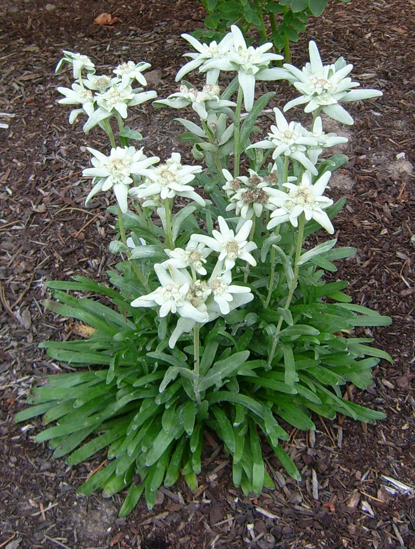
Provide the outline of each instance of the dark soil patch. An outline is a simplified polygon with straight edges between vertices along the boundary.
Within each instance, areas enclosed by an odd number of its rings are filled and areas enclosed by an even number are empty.
[[[321,18],[310,23],[307,35],[293,49],[293,62],[300,67],[307,57],[306,40],[315,38],[326,61],[342,55],[355,64],[354,75],[364,86],[383,89],[384,97],[352,107],[356,123],[351,129],[350,160],[341,174],[349,189],[333,189],[333,196],[347,194],[349,204],[335,222],[340,243],[357,247],[357,255],[339,266],[339,276],[348,280],[354,300],[393,317],[393,327],[364,331],[393,356],[394,366],[382,363],[375,373],[376,384],[366,393],[351,392],[350,399],[386,411],[387,420],[369,427],[341,418],[331,423],[318,420],[315,437],[294,430],[287,448],[304,477],[300,484],[288,479],[270,452],[268,466],[278,488],[255,499],[247,498],[231,486],[230,466],[213,439],[207,447],[204,472],[196,495],[179,483],[172,492],[163,490],[152,513],[141,503],[128,519],[117,519],[121,498],[103,499],[99,493],[83,500],[74,494],[76,489],[104,458],[73,468],[53,459],[47,447],[32,442],[40,422],[17,428],[12,421],[35,379],[60,369],[36,348],[42,339],[70,337],[72,327],[44,312],[40,303],[45,294],[44,281],[79,274],[102,279],[111,260],[107,250],[113,223],[101,194],[88,210],[83,207],[89,184],[81,179],[81,171],[90,161],[85,145],[100,147],[98,132],[85,139],[80,123],[73,130],[67,123],[68,110],[56,105],[56,86],[66,79],[52,74],[63,49],[85,53],[109,69],[121,60],[146,60],[152,64],[152,85],[162,98],[175,89],[174,78],[187,46],[179,35],[202,25],[203,13],[194,0],[131,0],[124,4],[101,1],[3,0],[0,10],[5,29],[0,41],[0,111],[15,114],[8,130],[0,130],[3,139],[0,162],[1,240],[0,388],[2,392],[0,434],[2,452],[0,486],[0,548],[46,548],[139,547],[143,549],[228,547],[279,548],[377,549],[415,547],[415,494],[387,494],[383,475],[415,486],[414,309],[414,179],[412,169],[415,159],[414,110],[415,75],[413,71],[415,4],[404,0],[358,0],[346,5],[334,2]],[[175,148],[186,154],[178,140],[174,114],[148,106],[132,121],[145,136],[145,149],[164,158]],[[95,26],[92,20],[102,12],[110,12],[120,20],[111,28]],[[282,86],[276,102],[288,98],[288,88]],[[314,489],[318,482],[318,500]]]

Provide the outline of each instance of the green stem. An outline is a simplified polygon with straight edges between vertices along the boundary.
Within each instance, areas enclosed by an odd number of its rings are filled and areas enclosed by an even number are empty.
[[[222,165],[220,159],[218,155],[219,150],[218,149],[217,144],[215,141],[215,136],[205,120],[202,120],[202,126],[205,132],[205,133],[209,140],[210,144],[214,145],[217,149],[214,153],[211,153],[214,159],[215,164],[218,171],[218,173],[222,173]]]
[[[272,32],[274,48],[277,53],[281,49],[277,47],[276,38],[274,37],[278,34],[278,30],[276,21],[275,14],[270,12],[269,15],[270,24]],[[282,64],[281,60],[276,64],[282,65]]]
[[[237,98],[237,104],[235,112],[234,133],[234,178],[237,178],[239,176],[240,148],[240,120],[241,110],[242,104],[243,94],[241,86],[239,86]]]
[[[302,246],[304,234],[305,219],[304,212],[299,219],[299,223],[297,236],[296,249],[294,261],[294,274],[287,298],[284,308],[285,310],[289,309],[295,291],[297,287],[299,272],[299,267],[298,263],[301,255]],[[274,358],[277,346],[279,340],[279,336],[283,320],[283,316],[280,316],[279,321],[277,325],[273,343],[268,362],[268,366],[271,366],[272,362]]]
[[[288,180],[288,172],[289,160],[289,156],[287,155],[285,155],[284,164],[284,182],[285,184]]]
[[[290,46],[289,38],[285,35],[284,36],[284,58],[286,63],[290,63],[291,59]]]
[[[261,11],[261,7],[259,1],[260,0],[254,0],[255,5],[257,5],[259,9],[258,11],[258,15],[261,21],[261,27],[259,28],[261,36],[261,37],[265,43],[268,39],[267,35],[264,21],[262,12]]]
[[[122,243],[126,246],[127,246],[126,241],[126,236],[123,218],[123,214],[121,209],[118,205],[118,221],[121,239]]]
[[[270,258],[270,271],[269,286],[268,293],[264,306],[265,309],[268,308],[269,303],[271,298],[274,284],[275,276],[275,249],[272,245],[271,249]]]
[[[172,250],[173,250],[175,246],[172,232],[171,221],[171,215],[172,201],[169,199],[165,199],[164,203],[165,207],[165,211],[166,221],[165,219],[166,227],[166,236],[165,243],[166,247]]]

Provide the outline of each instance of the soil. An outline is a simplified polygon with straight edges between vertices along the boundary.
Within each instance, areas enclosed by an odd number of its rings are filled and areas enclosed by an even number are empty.
[[[32,441],[41,428],[40,420],[16,426],[13,419],[35,381],[62,368],[36,348],[44,339],[70,337],[71,325],[45,312],[40,304],[46,293],[44,281],[82,274],[105,281],[105,271],[113,260],[108,251],[113,221],[100,194],[86,210],[84,203],[90,184],[81,178],[81,170],[90,163],[86,146],[100,147],[100,132],[85,136],[79,123],[72,129],[67,122],[69,110],[57,104],[56,85],[70,85],[68,72],[54,77],[54,69],[63,49],[85,53],[109,72],[121,59],[151,62],[150,84],[163,98],[175,90],[174,77],[188,48],[179,35],[202,26],[204,13],[195,0],[66,1],[59,0],[1,0],[0,15],[4,27],[0,42],[0,111],[14,114],[9,129],[1,129],[0,189],[1,213],[0,410],[0,548],[92,549],[105,547],[154,549],[171,548],[327,548],[415,548],[415,495],[414,294],[414,175],[415,151],[414,112],[415,74],[413,70],[415,3],[411,0],[353,0],[349,5],[333,1],[321,18],[311,20],[306,33],[292,48],[293,62],[300,67],[307,60],[307,39],[315,38],[326,62],[342,55],[356,66],[352,74],[365,86],[383,90],[384,97],[350,107],[356,125],[349,127],[348,164],[337,174],[332,196],[346,195],[349,203],[335,221],[339,243],[357,247],[357,255],[339,265],[338,278],[348,279],[353,300],[392,317],[393,326],[363,331],[394,357],[393,366],[381,361],[375,372],[375,385],[364,393],[350,391],[350,399],[384,411],[388,418],[375,425],[364,425],[340,417],[333,423],[316,418],[317,431],[307,434],[294,430],[286,447],[304,476],[300,484],[287,477],[271,454],[267,461],[277,488],[250,499],[232,487],[229,463],[213,439],[208,447],[199,490],[193,494],[180,482],[172,491],[162,490],[152,512],[141,502],[127,519],[117,519],[123,495],[104,500],[100,493],[81,499],[75,490],[106,457],[102,456],[81,466],[69,467],[61,460],[54,461],[48,448]],[[171,110],[155,110],[149,104],[131,123],[143,133],[146,152],[166,158],[172,150],[186,151],[177,139],[178,129]],[[94,18],[106,11],[120,20],[109,26],[93,25]],[[273,107],[292,97],[292,90],[280,85]],[[394,488],[385,476],[405,484],[408,488],[390,493],[385,487]]]

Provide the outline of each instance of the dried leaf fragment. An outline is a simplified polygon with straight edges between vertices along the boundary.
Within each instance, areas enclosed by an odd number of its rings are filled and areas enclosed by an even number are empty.
[[[99,25],[103,25],[105,26],[112,25],[119,21],[119,18],[115,17],[112,17],[112,15],[108,13],[102,13],[94,20],[94,24]]]

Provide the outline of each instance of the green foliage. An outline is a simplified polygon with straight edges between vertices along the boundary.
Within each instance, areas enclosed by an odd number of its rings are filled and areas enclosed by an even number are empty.
[[[237,24],[245,34],[250,28],[255,27],[260,32],[261,42],[272,41],[277,52],[284,50],[286,61],[290,62],[289,43],[298,41],[300,33],[304,33],[310,16],[319,17],[327,6],[329,0],[200,0],[207,14],[204,23],[206,28],[194,31],[192,35],[197,38],[213,40],[221,40],[231,25]],[[339,0],[345,4],[351,0]]]
[[[46,301],[45,306],[57,313],[80,321],[93,328],[89,338],[71,341],[42,343],[49,356],[74,368],[90,366],[92,370],[49,376],[47,385],[35,388],[29,401],[33,406],[19,413],[15,419],[21,422],[42,414],[46,425],[56,423],[36,436],[37,442],[49,441],[56,457],[66,456],[67,462],[72,465],[85,461],[107,447],[109,462],[81,486],[79,493],[87,495],[100,487],[108,496],[129,488],[120,513],[123,517],[132,510],[143,492],[151,509],[160,485],[173,486],[181,474],[194,490],[201,467],[205,429],[214,430],[232,461],[234,483],[246,493],[259,493],[268,479],[261,449],[266,440],[288,473],[296,479],[301,477],[283,446],[289,435],[281,423],[304,430],[313,429],[312,412],[332,419],[337,412],[367,423],[383,418],[383,414],[362,407],[343,398],[342,389],[348,381],[363,389],[372,383],[371,370],[380,358],[391,360],[388,354],[367,344],[372,340],[350,336],[354,327],[387,325],[390,320],[369,309],[348,303],[344,281],[324,283],[317,258],[330,263],[333,241],[303,253],[300,271],[300,287],[288,312],[276,306],[287,291],[287,282],[278,285],[273,292],[274,307],[256,309],[254,320],[250,307],[227,317],[225,327],[219,319],[214,326],[201,327],[201,375],[196,379],[193,370],[193,347],[185,340],[169,350],[167,338],[158,340],[162,320],[130,307],[132,276],[127,264],[120,264],[112,278],[118,291],[83,277],[75,277],[75,282],[50,282],[55,300]],[[267,361],[275,325],[283,318],[278,350],[270,367]],[[278,278],[284,281],[285,269],[283,262],[275,264]],[[112,299],[112,308],[96,300],[100,296]],[[93,293],[94,297],[72,297],[73,292]],[[262,302],[265,298],[258,283],[257,297]],[[139,484],[134,484],[134,471],[139,474]],[[292,246],[288,237],[284,248]]]

